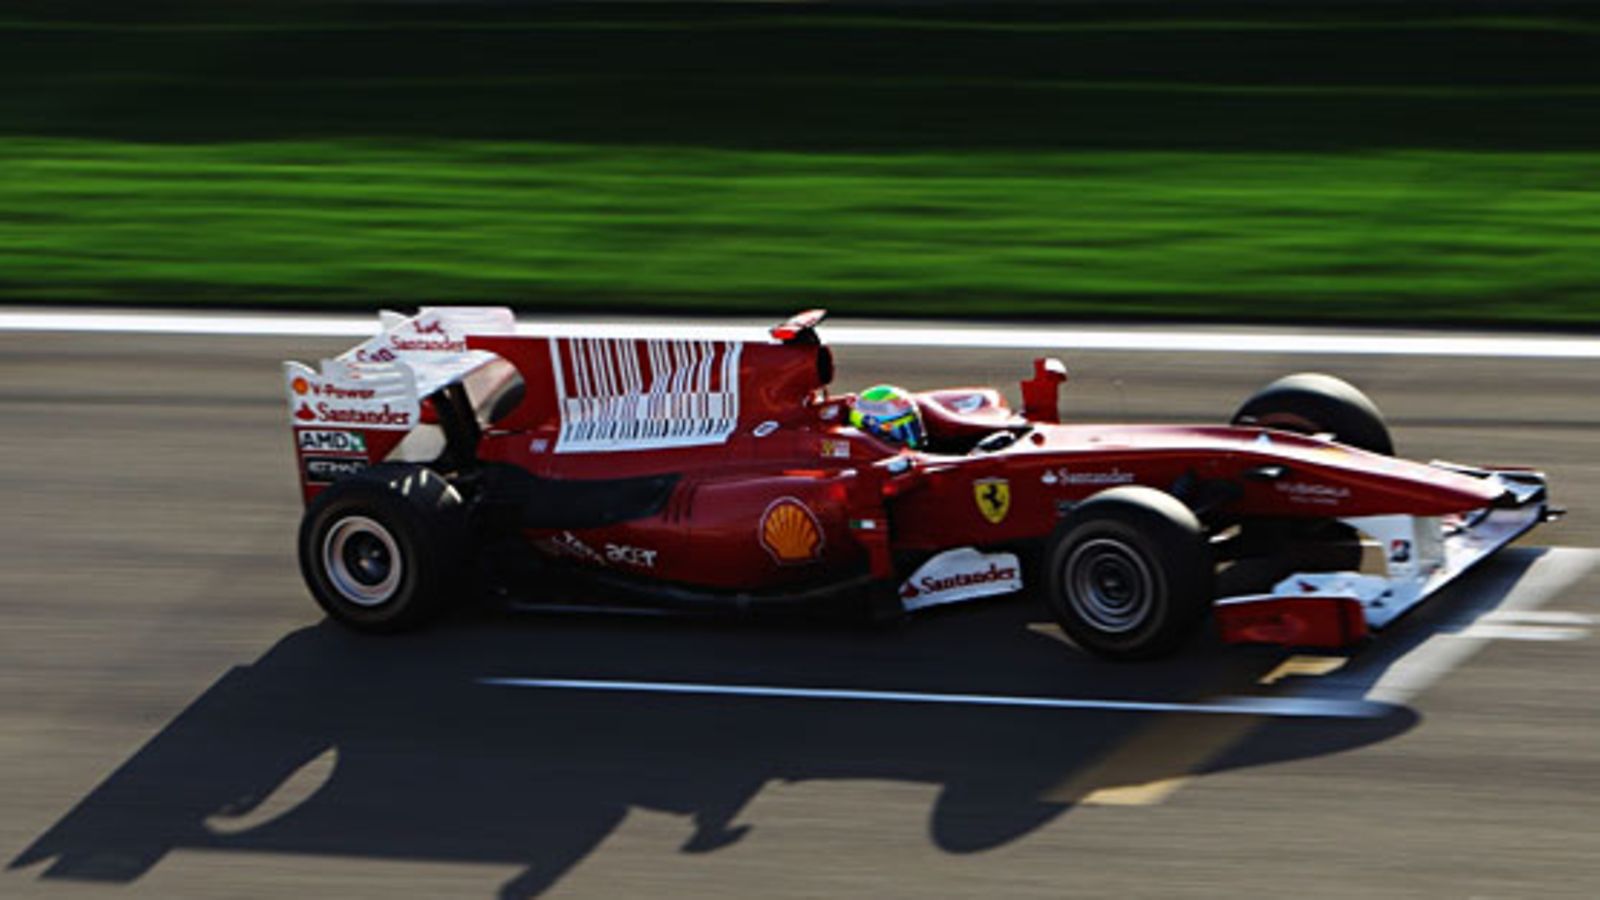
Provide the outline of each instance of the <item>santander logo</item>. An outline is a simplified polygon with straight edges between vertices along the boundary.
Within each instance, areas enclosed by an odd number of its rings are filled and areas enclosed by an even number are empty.
[[[468,348],[465,340],[447,331],[441,321],[436,320],[431,322],[418,322],[410,330],[410,336],[398,331],[389,335],[389,347],[396,351],[465,352]]]
[[[383,427],[406,426],[411,424],[411,413],[403,409],[397,409],[384,402],[379,409],[343,408],[333,406],[325,402],[317,402],[311,418],[323,423],[356,424]],[[300,412],[307,410],[303,404],[301,410],[296,412],[296,417],[305,420],[310,420]]]
[[[928,606],[1015,592],[1023,589],[1022,568],[1018,557],[1010,553],[984,553],[970,546],[946,551],[927,560],[901,584],[899,592],[903,607],[909,611]]]
[[[1014,566],[1003,567],[997,563],[991,562],[987,568],[976,572],[958,572],[943,576],[925,575],[915,581],[909,580],[902,585],[900,596],[904,599],[914,598],[926,593],[936,593],[969,586],[1012,581],[1018,579],[1018,569]]]
[[[292,420],[298,425],[355,426],[372,429],[403,430],[413,428],[419,416],[415,401],[408,397],[398,396],[392,388],[384,390],[353,377],[338,379],[327,375],[319,376],[309,373],[292,373],[288,383]]]

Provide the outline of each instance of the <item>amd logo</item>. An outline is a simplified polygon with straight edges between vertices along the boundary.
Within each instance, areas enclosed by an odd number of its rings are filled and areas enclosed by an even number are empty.
[[[302,453],[344,454],[366,456],[367,449],[364,435],[358,432],[326,430],[304,430],[297,433],[297,448]]]

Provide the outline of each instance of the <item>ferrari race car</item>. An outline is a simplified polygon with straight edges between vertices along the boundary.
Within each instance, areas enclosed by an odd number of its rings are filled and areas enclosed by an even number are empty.
[[[1083,650],[1117,659],[1172,653],[1213,618],[1225,640],[1336,648],[1359,642],[1554,513],[1540,472],[1397,459],[1380,413],[1361,391],[1325,374],[1288,375],[1248,398],[1225,426],[1062,424],[1056,396],[1067,372],[1057,359],[1036,359],[1015,412],[993,388],[955,388],[912,393],[918,432],[909,443],[862,422],[862,397],[829,393],[834,357],[816,334],[822,312],[808,311],[750,341],[521,335],[509,309],[435,307],[410,318],[385,313],[376,336],[315,368],[286,362],[285,379],[304,502],[298,557],[310,592],[331,618],[359,630],[392,631],[416,626],[467,594],[486,593],[525,607],[700,611],[833,610],[882,619],[944,604],[1030,590]]]

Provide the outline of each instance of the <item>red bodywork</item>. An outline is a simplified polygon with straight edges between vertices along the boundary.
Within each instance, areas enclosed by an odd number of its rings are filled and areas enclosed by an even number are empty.
[[[1438,515],[1483,507],[1494,501],[1499,490],[1480,480],[1307,437],[1252,428],[1033,423],[1019,440],[995,451],[951,455],[901,450],[845,425],[849,399],[825,395],[832,364],[827,348],[809,343],[745,344],[738,368],[740,405],[736,425],[723,443],[675,448],[559,452],[562,401],[551,377],[552,353],[569,354],[574,341],[518,337],[472,338],[471,343],[514,364],[528,386],[522,403],[483,435],[478,456],[552,479],[611,479],[669,473],[682,476],[664,508],[656,515],[595,529],[529,531],[528,538],[543,551],[666,581],[717,589],[763,591],[815,584],[866,571],[887,579],[899,553],[925,554],[960,546],[990,547],[1044,538],[1071,504],[1114,484],[1142,484],[1170,490],[1184,479],[1240,485],[1242,492],[1228,507],[1229,515],[1326,518],[1385,514]],[[1018,421],[995,392],[974,389],[933,392],[921,396],[930,432],[986,434]],[[1290,473],[1270,480],[1258,475],[1271,466]]]
[[[1039,360],[1022,388],[1025,410],[1019,415],[991,388],[955,388],[918,395],[933,450],[912,453],[847,426],[850,397],[827,394],[834,363],[807,321],[797,318],[765,342],[535,337],[470,333],[447,348],[473,358],[459,377],[504,385],[515,369],[524,387],[519,401],[482,426],[473,451],[478,462],[512,467],[544,483],[604,483],[656,475],[674,476],[669,497],[648,512],[596,528],[525,527],[523,537],[537,553],[655,581],[714,591],[783,593],[867,576],[886,583],[907,575],[905,566],[952,547],[999,548],[1045,539],[1072,504],[1109,487],[1137,483],[1177,494],[1209,490],[1211,513],[1224,519],[1267,517],[1336,518],[1397,513],[1432,517],[1490,506],[1501,493],[1491,482],[1306,436],[1248,427],[1060,424],[1055,393],[1067,374],[1056,360]],[[354,467],[402,457],[415,432],[438,428],[436,410],[423,398],[403,428],[364,428],[296,421],[304,495],[308,501],[348,459]],[[289,382],[291,407],[308,420],[307,402],[333,392],[306,369],[294,369]],[[440,335],[441,325],[415,323],[390,339],[397,347]],[[364,448],[307,447],[340,429],[363,436]]]

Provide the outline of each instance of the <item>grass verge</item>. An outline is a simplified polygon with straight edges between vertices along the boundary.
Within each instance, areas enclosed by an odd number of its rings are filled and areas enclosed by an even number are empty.
[[[1600,155],[1432,152],[1250,154],[997,152],[875,155],[455,142],[385,145],[341,142],[187,145],[0,139],[0,297],[13,300],[347,303],[556,299],[572,304],[771,310],[773,304],[822,303],[857,312],[1136,315],[1192,312],[1239,318],[1371,318],[1578,322],[1591,318],[1599,292]]]
[[[324,305],[507,302],[528,306],[763,311],[809,303],[857,313],[1428,321],[1590,325],[1600,320],[1600,74],[1600,27],[1569,10],[1529,7],[1525,15],[1467,18],[1421,3],[1382,19],[1324,7],[1289,18],[1279,6],[1244,7],[1208,18],[1193,4],[1126,9],[815,11],[754,7],[594,8],[246,3],[197,14],[189,7],[81,5],[75,17],[0,21],[0,300]]]

